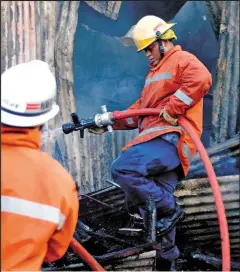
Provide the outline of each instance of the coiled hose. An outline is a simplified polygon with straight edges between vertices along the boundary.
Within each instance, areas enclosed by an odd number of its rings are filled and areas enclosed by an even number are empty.
[[[220,189],[213,167],[206,151],[198,136],[187,119],[182,116],[178,120],[179,125],[181,125],[191,138],[196,146],[203,163],[208,176],[210,185],[212,189],[217,212],[218,219],[220,231],[221,240],[222,256],[222,271],[230,271],[231,266],[230,263],[230,247],[228,227],[226,215],[222,197]],[[105,271],[102,267],[85,249],[77,240],[73,238],[70,245],[75,253],[77,253],[82,259],[85,262],[90,266],[93,271]],[[124,112],[117,111],[113,112],[113,119],[116,120],[139,116],[159,115],[159,110],[155,109],[147,108],[145,109],[124,111]]]

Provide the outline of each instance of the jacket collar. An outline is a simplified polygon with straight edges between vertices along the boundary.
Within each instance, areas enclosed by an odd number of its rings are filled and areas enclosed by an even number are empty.
[[[34,149],[40,149],[41,141],[41,132],[38,127],[32,129],[24,128],[7,127],[3,125],[1,125],[1,141],[2,145],[15,146],[22,147],[26,147]]]
[[[182,51],[182,49],[180,45],[177,45],[175,46],[166,53],[163,58],[159,63],[158,65],[150,69],[150,71],[155,71],[161,67],[166,61],[169,57],[177,51]]]

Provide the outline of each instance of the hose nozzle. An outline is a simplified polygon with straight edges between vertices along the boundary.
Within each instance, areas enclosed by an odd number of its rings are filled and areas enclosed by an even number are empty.
[[[75,124],[73,123],[66,123],[68,124],[64,124],[63,123],[62,128],[64,134],[69,134],[73,132],[75,128]]]
[[[77,114],[76,113],[72,113],[71,116],[73,123],[67,123],[62,125],[62,129],[64,134],[69,134],[71,133],[79,127],[81,127],[82,124],[81,123],[79,120],[79,118]]]

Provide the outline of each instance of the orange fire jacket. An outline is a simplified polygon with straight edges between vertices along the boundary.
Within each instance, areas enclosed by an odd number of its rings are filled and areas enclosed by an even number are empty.
[[[2,127],[1,136],[2,143],[1,158],[2,165],[1,172],[1,241],[2,250],[1,251],[1,266],[2,270],[25,270],[40,271],[44,261],[51,262],[61,258],[67,250],[73,235],[77,221],[79,205],[76,187],[73,180],[66,170],[56,161],[51,158],[48,154],[40,151],[40,142],[41,134],[38,129],[18,129]]]
[[[182,51],[181,47],[177,45],[168,52],[156,67],[153,67],[149,72],[146,78],[145,85],[138,100],[132,105],[128,109],[154,108],[159,109],[159,114],[164,107],[169,115],[173,118],[177,118],[181,115],[185,116],[194,128],[197,134],[201,137],[202,131],[203,98],[208,92],[212,84],[212,79],[211,75],[205,66],[195,56],[188,52]],[[181,126],[171,126],[163,117],[155,116],[147,116],[142,118],[129,118],[115,122],[113,128],[116,130],[130,129],[139,128],[140,134],[134,139],[129,142],[123,149],[124,151],[134,145],[148,141],[163,134],[176,131],[180,133],[180,139],[178,143],[178,153],[185,177],[188,172],[190,163],[197,149],[190,138]]]

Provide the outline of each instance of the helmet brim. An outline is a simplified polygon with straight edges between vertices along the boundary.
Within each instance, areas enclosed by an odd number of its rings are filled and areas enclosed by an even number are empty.
[[[33,127],[44,124],[45,123],[56,116],[59,112],[59,106],[57,105],[53,105],[52,109],[50,111],[38,116],[22,116],[14,114],[9,113],[1,109],[1,123],[12,126],[19,127]]]

